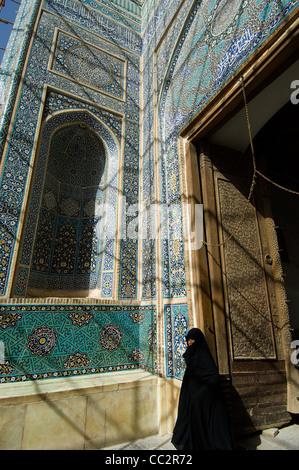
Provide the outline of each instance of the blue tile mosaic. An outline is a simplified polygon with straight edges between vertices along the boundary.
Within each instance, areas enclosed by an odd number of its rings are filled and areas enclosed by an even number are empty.
[[[2,223],[1,228],[5,263],[0,278],[0,291],[3,296],[6,291],[15,235],[18,229],[18,221],[23,201],[23,197],[27,182],[27,174],[32,156],[36,127],[42,111],[42,96],[44,84],[60,89],[59,96],[47,95],[43,118],[61,110],[78,108],[89,110],[98,116],[100,112],[102,121],[119,139],[118,145],[121,145],[124,121],[126,124],[126,137],[130,144],[125,146],[124,165],[124,184],[121,189],[131,204],[138,201],[139,191],[137,178],[139,162],[139,57],[127,50],[122,49],[118,44],[109,42],[98,36],[92,36],[85,30],[71,24],[67,25],[65,21],[44,11],[40,18],[35,40],[33,42],[13,130],[6,156],[4,170],[2,176],[2,199],[1,203]],[[111,63],[109,70],[112,82],[101,86],[93,81],[94,88],[99,87],[99,91],[90,88],[87,84],[71,81],[68,76],[53,74],[48,66],[51,51],[59,39],[58,31],[66,37],[81,44],[94,44],[92,51],[104,51],[100,57]],[[136,298],[136,274],[129,279],[125,263],[120,268],[123,289],[119,293],[120,298]],[[137,249],[132,259],[132,251],[125,241],[122,247],[122,255],[126,260],[129,255],[131,269],[137,269]],[[115,207],[117,199],[117,177],[110,186],[110,199],[111,207]],[[42,168],[37,168],[35,175],[38,180],[44,177]],[[110,257],[110,271],[112,251],[104,249],[107,254],[105,261]],[[113,213],[108,219],[111,225],[115,224],[115,218]],[[101,63],[102,79],[105,75],[105,64]],[[21,293],[20,288],[21,283],[17,280],[16,292]],[[30,244],[25,243],[28,249],[27,258],[31,256]],[[69,121],[66,114],[64,122],[61,114],[61,125]],[[39,198],[31,204],[38,206]],[[91,62],[82,56],[86,64]],[[118,100],[122,99],[126,96],[126,103]],[[66,56],[63,48],[60,55]],[[24,270],[22,270],[22,279],[24,280]],[[79,99],[71,99],[70,95]],[[130,286],[125,285],[127,279]],[[96,103],[96,108],[90,103]],[[10,186],[10,192],[5,191]],[[125,116],[125,121],[120,116]],[[23,263],[28,265],[28,260]],[[56,67],[56,61],[52,65]]]
[[[274,2],[249,0],[242,2],[237,0],[210,1],[196,2],[189,16],[185,27],[175,47],[175,51],[164,84],[164,91],[161,96],[160,109],[162,123],[164,119],[163,115],[168,117],[164,123],[166,136],[168,137],[185,125],[219,88],[237,69],[246,59],[274,30],[299,3],[295,1]]]
[[[96,48],[90,44],[82,41],[77,37],[59,31],[57,37],[53,56],[54,56],[50,71],[60,74],[68,78],[112,96],[116,98],[124,100],[126,87],[124,70],[126,65],[126,61],[107,53],[103,50]]]
[[[183,354],[187,348],[185,337],[188,330],[188,309],[187,304],[168,304],[164,306],[165,335],[166,353],[166,376],[172,378],[182,379],[185,368],[185,363],[183,358]]]
[[[142,43],[140,35],[130,28],[134,28],[134,22],[130,21],[129,24],[123,16],[116,13],[95,2],[88,0],[83,0],[79,2],[75,0],[44,0],[43,7],[47,10],[64,17],[68,19],[91,32],[95,33],[106,39],[119,45],[127,48],[132,51],[140,54]],[[97,9],[88,8],[92,5],[97,7]],[[139,30],[138,24],[135,29]],[[104,9],[105,15],[102,14]]]
[[[140,367],[152,372],[156,371],[157,366],[156,347],[156,312],[154,306],[122,306],[70,305],[66,306],[50,305],[28,305],[18,306],[9,305],[0,307],[0,339],[4,344],[4,363],[0,365],[0,383],[7,382],[16,382],[46,378],[55,378],[133,369]]]
[[[8,98],[0,118],[0,148],[2,154],[14,105],[15,111],[2,163],[0,194],[0,251],[0,296],[7,294],[8,284],[14,275],[14,295],[24,297],[28,287],[56,289],[59,284],[67,288],[62,266],[68,263],[68,273],[76,273],[78,286],[85,279],[89,288],[97,288],[106,302],[114,302],[115,306],[85,305],[10,305],[1,307],[0,338],[9,339],[6,363],[0,366],[2,381],[92,373],[143,366],[156,371],[156,311],[154,306],[118,306],[116,301],[149,301],[163,297],[166,348],[165,353],[167,376],[182,378],[182,355],[188,320],[186,269],[182,223],[182,185],[177,134],[207,103],[240,66],[299,5],[296,0],[146,0],[43,0],[22,0],[16,25],[1,68],[1,85]],[[103,143],[106,164],[101,183],[110,182],[98,199],[109,201],[112,208],[103,227],[105,234],[102,246],[94,236],[80,245],[80,235],[91,233],[96,199],[91,193],[71,193],[72,164],[64,192],[56,191],[54,182],[46,173],[50,143],[58,129],[79,123],[87,125]],[[139,214],[127,217],[120,226],[121,243],[117,248],[114,235],[117,224],[117,206],[122,214],[133,205],[142,202],[147,209],[158,201],[163,204],[160,222],[152,215],[139,224]],[[62,227],[74,236],[69,237],[68,253],[75,252],[76,263],[69,262],[62,251],[49,244]],[[20,77],[39,4],[43,6],[28,55],[22,83]],[[16,272],[12,272],[12,260],[20,228],[23,232]],[[102,256],[85,260],[83,246],[92,245]],[[132,239],[125,236],[131,223],[146,236]],[[161,222],[166,230],[159,240],[149,236]],[[19,227],[20,215],[27,210],[23,227]],[[43,251],[37,241],[49,240]],[[140,96],[140,77],[141,63],[143,88]],[[157,253],[161,251],[161,266],[157,264]],[[118,177],[120,163],[123,171],[122,181]],[[30,188],[30,198],[26,204],[26,194]],[[43,273],[43,262],[50,269]],[[162,293],[156,290],[162,283]]]
[[[119,165],[119,144],[100,120],[95,119],[85,106],[83,111],[60,113],[49,119],[43,129],[42,142],[37,159],[34,183],[21,249],[20,264],[32,268],[28,282],[28,288],[58,290],[81,290],[101,288],[101,273],[114,269],[115,254],[113,241],[116,235],[116,215],[115,211]],[[92,134],[88,136],[89,164],[75,174],[75,154],[80,159],[84,150],[74,138],[73,131],[74,125],[78,135],[82,133],[82,141],[81,145],[85,144],[84,135],[89,128]],[[79,103],[50,91],[47,101],[46,111],[53,105],[56,109],[69,109],[74,106],[78,110]],[[98,182],[99,172],[93,168],[98,166],[99,150],[98,140],[105,143],[108,150],[109,166],[103,181]],[[15,291],[15,295],[25,295],[26,291],[21,291],[20,286],[26,289],[24,270],[19,270]],[[63,163],[62,158],[67,149],[72,150],[72,160],[68,165],[68,171],[63,172],[59,165]],[[107,202],[108,212],[105,219],[95,212],[97,204]],[[108,118],[108,114],[90,107],[99,118]],[[64,237],[60,237],[60,230],[67,230],[69,234],[66,238],[68,246],[66,250]],[[59,157],[58,163],[51,162],[51,150],[55,157]],[[101,270],[101,260],[103,252],[106,256],[103,268]],[[92,144],[93,140],[95,145],[94,149],[94,166],[92,163]],[[58,182],[59,173],[63,173],[64,183]],[[67,142],[74,142],[76,151],[68,146]],[[86,253],[87,258],[84,262],[79,252]],[[46,177],[45,166],[52,174]],[[36,235],[36,220],[40,220]],[[98,184],[98,186],[85,186],[89,183]],[[58,107],[54,106],[55,100],[60,102]],[[89,262],[88,269],[83,266],[85,262]],[[100,229],[107,234],[100,236]],[[112,297],[113,281],[109,297]],[[70,132],[73,139],[67,138]],[[66,121],[69,125],[61,127]],[[81,236],[78,235],[79,223]],[[107,287],[104,296],[108,296]],[[68,141],[63,143],[64,136]],[[103,156],[106,153],[102,147]],[[59,250],[60,238],[62,244]],[[88,248],[89,244],[96,245]],[[64,265],[63,269],[57,267]],[[79,276],[74,276],[76,271]]]
[[[168,50],[160,46],[156,54],[157,85],[161,88],[158,105],[159,135],[160,188],[162,203],[169,205],[169,212],[174,201],[179,203],[181,190],[177,134],[246,59],[274,30],[299,3],[295,1],[277,2],[260,1],[217,0],[213,1],[196,1],[188,12],[184,29],[180,30],[180,15],[175,18],[164,40]],[[173,244],[162,239],[163,273],[163,297],[178,297],[186,295],[183,274],[185,264],[183,245],[180,260],[173,256]],[[165,29],[165,23],[157,18],[163,11],[165,19],[170,10],[175,15],[175,2],[170,3],[165,0],[160,3],[161,9],[158,15],[152,18],[151,27],[155,24],[156,45],[160,36]],[[147,149],[152,145],[150,126],[143,128],[143,138],[147,143]],[[153,85],[148,84],[152,91],[146,88],[143,93],[148,103],[154,98]],[[170,241],[176,228],[169,214],[169,235]],[[147,69],[143,72],[149,77],[153,65],[148,61]],[[144,48],[150,48],[152,44],[144,42]],[[153,52],[152,47],[145,55],[150,56]],[[165,75],[165,64],[169,69]],[[148,42],[153,37],[149,33]]]
[[[4,53],[0,68],[0,105],[2,106],[0,118],[0,154],[2,154],[15,101],[22,72],[26,57],[28,45],[30,41],[33,28],[36,18],[41,0],[22,0],[18,12],[16,19],[11,32],[8,44]]]

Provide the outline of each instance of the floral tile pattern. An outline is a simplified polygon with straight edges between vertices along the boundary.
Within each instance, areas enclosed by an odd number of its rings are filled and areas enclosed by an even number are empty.
[[[185,367],[183,356],[186,349],[186,342],[185,337],[188,330],[188,309],[187,304],[178,304],[174,305],[166,304],[164,308],[165,332],[165,342],[167,347],[166,368],[166,377],[182,379]]]

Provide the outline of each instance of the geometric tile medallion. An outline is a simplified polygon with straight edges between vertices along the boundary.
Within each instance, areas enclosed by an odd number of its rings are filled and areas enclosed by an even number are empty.
[[[47,378],[63,377],[123,370],[129,370],[141,367],[152,372],[156,371],[157,364],[156,355],[156,306],[142,306],[66,305],[1,305],[0,310],[0,341],[4,349],[4,359],[0,365],[0,383],[9,382],[14,382]]]
[[[61,31],[58,31],[51,71],[87,86],[101,91],[118,99],[123,100],[126,87],[124,74],[125,66],[125,61],[100,49],[80,40],[76,37]]]

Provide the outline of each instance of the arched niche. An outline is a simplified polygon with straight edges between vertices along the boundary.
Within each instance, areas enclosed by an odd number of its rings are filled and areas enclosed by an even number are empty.
[[[119,146],[115,137],[107,127],[88,111],[74,111],[65,113],[58,113],[50,118],[43,127],[33,180],[27,219],[25,226],[14,290],[15,296],[46,297],[113,297],[117,224],[117,199],[119,160]]]

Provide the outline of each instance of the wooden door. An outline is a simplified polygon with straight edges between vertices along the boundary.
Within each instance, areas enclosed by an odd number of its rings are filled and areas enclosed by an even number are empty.
[[[287,317],[280,311],[277,284],[277,273],[279,269],[279,260],[278,247],[275,243],[275,232],[270,213],[267,198],[257,183],[249,205],[247,201],[254,168],[249,158],[238,152],[214,146],[201,145],[198,152],[206,241],[206,251],[212,311],[212,315],[206,321],[206,328],[214,334],[216,360],[224,382],[235,430],[239,433],[280,425],[289,421],[287,410],[287,385],[285,365],[284,338],[284,330],[287,324]],[[246,212],[242,220],[245,206]]]

